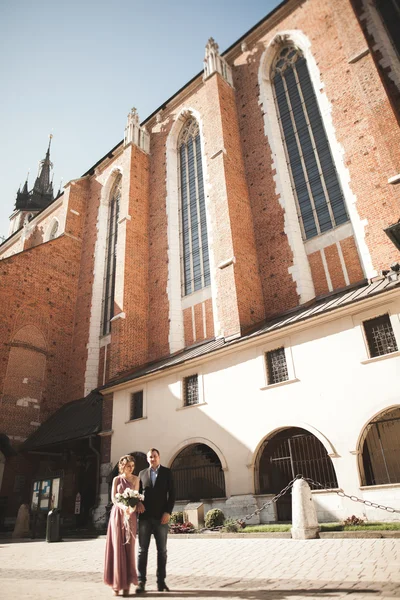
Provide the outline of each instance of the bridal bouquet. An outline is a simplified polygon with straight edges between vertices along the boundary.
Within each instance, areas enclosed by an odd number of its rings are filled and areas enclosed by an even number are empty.
[[[144,500],[144,495],[139,493],[137,490],[133,490],[130,488],[126,488],[123,493],[116,493],[115,498],[118,503],[123,504],[126,508],[124,515],[123,522],[126,534],[126,540],[125,544],[129,543],[132,535],[131,527],[130,518],[131,513],[135,511],[138,503]]]
[[[130,488],[126,488],[123,493],[115,493],[115,497],[118,503],[125,505],[126,507],[130,507],[135,509],[139,502],[144,500],[144,495],[139,493],[137,490],[133,490]]]

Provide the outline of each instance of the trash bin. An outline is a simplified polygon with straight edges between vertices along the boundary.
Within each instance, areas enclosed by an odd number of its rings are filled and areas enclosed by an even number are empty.
[[[61,541],[60,532],[60,513],[59,509],[54,509],[49,512],[47,517],[46,536],[46,542],[56,542]]]

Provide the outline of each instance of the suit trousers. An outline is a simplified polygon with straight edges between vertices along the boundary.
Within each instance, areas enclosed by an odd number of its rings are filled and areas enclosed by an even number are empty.
[[[156,542],[157,552],[157,584],[163,584],[165,580],[166,576],[167,548],[168,524],[161,524],[161,519],[149,518],[139,518],[139,537],[138,564],[138,581],[146,584],[147,574],[148,551],[151,537],[153,533]]]

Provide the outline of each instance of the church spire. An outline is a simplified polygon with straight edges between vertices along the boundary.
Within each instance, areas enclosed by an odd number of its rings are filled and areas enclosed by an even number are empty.
[[[28,191],[28,186],[29,170],[28,171],[24,185],[22,190],[22,194],[28,195],[26,194],[30,193]]]
[[[50,134],[48,146],[44,160],[40,160],[38,174],[32,190],[28,191],[28,176],[26,180],[22,191],[18,190],[15,207],[16,210],[29,211],[39,211],[48,206],[54,199],[53,183],[51,173],[53,165],[50,159],[50,148],[53,135]]]
[[[47,151],[44,159],[40,162],[38,175],[35,182],[34,186],[33,191],[39,194],[52,194],[52,185],[50,177],[50,172],[53,166],[52,162],[50,160],[50,151],[51,141],[53,136],[50,133],[49,139],[49,143]]]

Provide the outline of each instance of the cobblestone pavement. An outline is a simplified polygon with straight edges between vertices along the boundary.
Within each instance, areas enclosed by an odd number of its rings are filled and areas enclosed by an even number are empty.
[[[152,598],[166,596],[171,600],[184,599],[234,600],[241,599],[257,600],[340,599],[374,600],[380,598],[400,598],[400,539],[354,539],[298,541],[283,539],[182,539],[170,537],[168,544],[168,584],[172,591],[168,594],[155,592],[155,549],[153,540],[150,550],[148,591],[145,597]],[[28,541],[0,543],[0,599],[5,600],[17,599],[22,600],[99,600],[112,597],[111,589],[102,584],[102,573],[105,538],[88,540],[73,540],[49,544],[43,541]],[[136,597],[132,588],[130,597]]]

